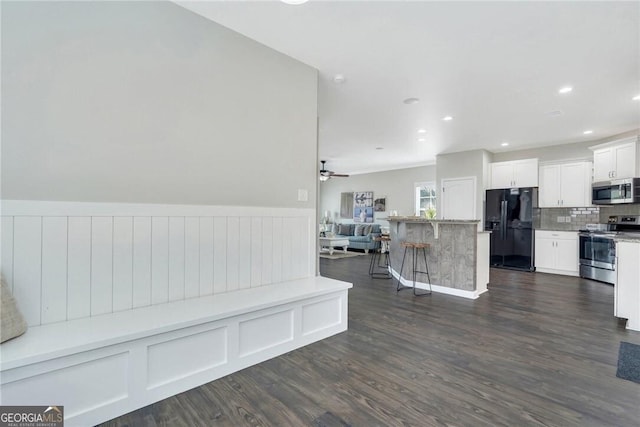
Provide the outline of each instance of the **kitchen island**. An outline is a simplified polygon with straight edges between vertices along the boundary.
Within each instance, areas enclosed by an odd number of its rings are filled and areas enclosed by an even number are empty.
[[[404,252],[401,241],[428,243],[427,258],[431,285],[433,292],[444,293],[474,299],[486,291],[489,278],[489,242],[490,232],[478,231],[479,220],[440,220],[417,217],[389,217],[391,242],[390,247],[390,256],[391,272],[394,278],[398,279]],[[400,281],[405,286],[413,286],[411,251],[409,249]],[[428,289],[426,274],[417,274],[416,287],[423,289]],[[423,257],[419,253],[417,270],[425,271]]]

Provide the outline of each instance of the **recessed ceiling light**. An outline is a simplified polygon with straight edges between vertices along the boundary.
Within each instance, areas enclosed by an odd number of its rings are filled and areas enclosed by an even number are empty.
[[[561,94],[565,94],[569,93],[574,89],[572,88],[573,87],[567,86],[562,88],[557,91]]]
[[[640,100],[640,94],[638,95],[637,95],[632,98],[632,100],[636,101]]]
[[[404,100],[403,101],[404,104],[416,104],[420,101],[419,98],[416,98],[412,97]]]
[[[587,130],[583,132],[584,135],[588,135],[593,133],[593,130]]]
[[[299,5],[307,2],[309,0],[280,0],[284,3],[292,5]]]
[[[339,84],[340,84],[344,83],[345,79],[345,76],[341,74],[336,74],[333,79],[334,83]]]
[[[422,134],[426,133],[426,129],[420,129],[419,128],[418,133]]]
[[[419,138],[418,141],[420,142],[424,142],[427,140],[424,138]]]
[[[452,116],[446,116],[441,119],[445,121],[449,121],[453,120],[453,117]]]
[[[505,147],[510,145],[509,144],[508,142],[504,142],[500,144],[502,145],[501,146]]]

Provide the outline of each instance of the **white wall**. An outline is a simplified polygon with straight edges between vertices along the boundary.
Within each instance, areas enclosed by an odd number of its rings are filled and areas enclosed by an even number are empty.
[[[317,73],[314,69],[169,2],[2,2],[2,198],[7,199],[295,207],[314,208],[316,203],[317,169]],[[308,202],[297,202],[298,189],[308,189]]]
[[[320,183],[320,212],[321,216],[326,210],[330,210],[339,222],[353,222],[353,221],[336,217],[340,211],[340,196],[341,192],[373,191],[375,198],[386,197],[386,212],[374,212],[376,223],[387,224],[379,219],[389,216],[389,210],[397,210],[400,215],[413,215],[415,207],[414,194],[414,183],[425,181],[435,181],[435,165],[381,172],[353,175],[347,178],[333,178],[325,182]]]

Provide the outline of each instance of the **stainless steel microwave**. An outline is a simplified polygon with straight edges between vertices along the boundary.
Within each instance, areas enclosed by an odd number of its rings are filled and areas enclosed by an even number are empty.
[[[621,204],[640,203],[640,178],[630,178],[624,179],[592,183],[592,203],[595,204],[607,205],[612,204]]]

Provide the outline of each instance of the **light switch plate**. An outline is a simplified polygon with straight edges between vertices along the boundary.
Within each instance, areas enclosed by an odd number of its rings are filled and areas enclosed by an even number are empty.
[[[304,189],[298,189],[298,199],[296,200],[304,202],[308,201],[308,190]]]

